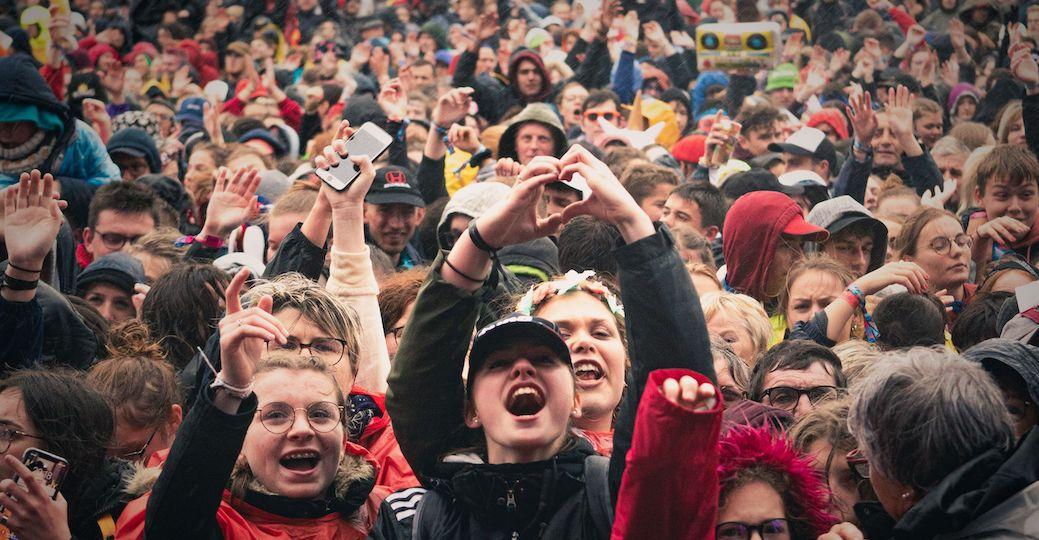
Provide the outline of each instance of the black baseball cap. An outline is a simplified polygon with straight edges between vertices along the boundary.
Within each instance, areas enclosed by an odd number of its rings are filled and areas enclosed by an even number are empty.
[[[724,197],[730,200],[735,200],[748,193],[759,191],[771,191],[783,193],[790,196],[804,194],[804,188],[799,185],[788,186],[781,184],[775,174],[763,169],[753,169],[731,175],[724,181],[720,188]]]
[[[560,334],[557,325],[547,319],[515,312],[479,330],[475,337],[469,357],[468,383],[470,388],[477,372],[491,354],[508,346],[519,339],[529,343],[545,345],[555,352],[560,362],[570,365],[571,359],[568,346]]]
[[[374,181],[365,198],[366,203],[378,205],[385,204],[404,204],[424,208],[425,202],[420,191],[416,188],[409,172],[404,168],[394,166],[377,169]]]

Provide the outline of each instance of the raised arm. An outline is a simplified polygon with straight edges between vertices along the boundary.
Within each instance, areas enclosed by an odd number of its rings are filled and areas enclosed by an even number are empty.
[[[326,287],[355,312],[360,324],[360,353],[355,384],[374,392],[385,393],[390,366],[377,298],[379,290],[364,236],[364,197],[373,182],[375,172],[368,156],[349,156],[350,160],[360,168],[361,174],[346,190],[336,191],[323,183],[321,190],[331,209],[333,237],[331,273]],[[315,167],[322,168],[336,165],[346,153],[346,140],[353,133],[348,122],[343,121],[331,146],[325,148],[324,155],[315,158]]]

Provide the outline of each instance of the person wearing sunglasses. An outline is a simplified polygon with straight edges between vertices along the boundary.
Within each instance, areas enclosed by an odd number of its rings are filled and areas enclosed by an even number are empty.
[[[714,538],[721,540],[813,540],[837,522],[837,517],[829,512],[829,493],[822,479],[813,470],[807,457],[794,449],[790,442],[774,433],[767,427],[757,429],[739,425],[726,433],[718,443],[720,451],[718,464],[719,496]]]
[[[828,348],[808,340],[787,340],[778,344],[760,356],[752,371],[749,388],[751,399],[791,413],[796,418],[800,418],[824,402],[837,399],[848,385],[841,368],[840,359]]]
[[[619,97],[613,91],[605,89],[591,91],[581,107],[581,120],[580,125],[583,136],[583,140],[594,141],[598,139],[603,130],[599,123],[600,118],[617,127],[622,128],[626,127],[626,119],[620,112],[621,102]]]
[[[1033,538],[1037,532],[1034,517],[1038,510],[1034,495],[1039,486],[1039,431],[1032,429],[1016,444],[1011,419],[1003,392],[980,365],[943,349],[917,347],[886,354],[855,384],[847,424],[856,439],[859,455],[849,455],[849,462],[858,472],[866,472],[880,503],[862,503],[856,507],[866,538]],[[890,518],[866,519],[882,511]]]
[[[924,270],[927,276],[928,292],[933,294],[944,290],[945,294],[952,297],[950,318],[954,318],[970,300],[977,290],[977,285],[969,282],[970,275],[971,251],[973,240],[962,228],[958,219],[951,213],[943,209],[924,206],[918,209],[906,219],[897,241],[900,251],[899,256],[901,260],[914,262]]]
[[[119,181],[100,187],[90,202],[87,227],[83,230],[83,243],[77,247],[76,256],[80,268],[85,268],[94,260],[114,252],[122,251],[143,236],[155,230],[160,221],[157,209],[156,198],[152,191],[139,185]]]

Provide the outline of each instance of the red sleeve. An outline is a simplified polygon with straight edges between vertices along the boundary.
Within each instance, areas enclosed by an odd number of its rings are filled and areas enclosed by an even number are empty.
[[[243,116],[245,103],[236,96],[225,102],[223,107],[222,112],[231,114],[235,116]]]
[[[300,128],[303,111],[301,106],[295,101],[287,97],[279,103],[280,114],[282,118],[287,125],[298,132]]]
[[[889,17],[898,25],[903,35],[907,34],[910,27],[918,23],[910,14],[898,7],[892,7],[888,13]]]
[[[627,463],[617,501],[611,538],[616,540],[635,538],[657,538],[713,540],[718,501],[718,439],[722,414],[721,399],[712,411],[694,412],[674,405],[665,398],[659,388],[667,378],[678,379],[686,375],[694,377],[698,383],[711,382],[704,376],[689,370],[677,369],[660,369],[651,373],[637,413],[631,446],[626,459]]]
[[[88,51],[91,48],[98,43],[98,42],[95,36],[91,35],[84,38],[78,42],[78,48]]]
[[[65,101],[65,75],[69,69],[68,64],[64,62],[60,68],[55,68],[49,65],[43,65],[39,70],[44,79],[55,95],[58,101]]]

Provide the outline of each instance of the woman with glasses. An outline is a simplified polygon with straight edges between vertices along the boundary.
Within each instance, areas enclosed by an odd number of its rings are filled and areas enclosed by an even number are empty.
[[[163,357],[162,349],[151,341],[143,324],[133,321],[117,327],[111,334],[113,342],[108,345],[111,357],[92,366],[86,381],[107,399],[115,412],[115,433],[110,446],[110,455],[129,461],[146,463],[153,454],[170,447],[183,418],[183,398],[178,376],[171,365]]]
[[[907,218],[897,241],[900,260],[914,262],[926,272],[928,291],[933,294],[943,291],[953,299],[950,306],[953,318],[977,291],[977,285],[969,283],[971,256],[972,238],[965,232],[954,215],[943,209],[923,206]]]
[[[735,427],[719,440],[720,452],[718,465],[719,481],[719,496],[714,538],[721,540],[813,540],[828,530],[837,520],[829,511],[829,492],[807,458],[795,449],[785,438],[775,435],[767,428]]]
[[[855,508],[867,539],[907,538],[1033,538],[1037,534],[1035,520],[1039,480],[1039,431],[1033,429],[1015,446],[1012,422],[1003,394],[980,365],[940,349],[914,348],[886,354],[856,386],[847,422],[858,443],[858,455],[850,456],[849,463],[862,461],[880,504]]]
[[[133,469],[127,462],[106,457],[114,426],[112,411],[103,396],[85,383],[80,372],[48,370],[18,370],[0,381],[0,488],[0,503],[4,508],[5,518],[0,520],[0,532],[4,527],[19,538],[69,538],[100,539],[113,534],[115,521],[125,506],[124,486]],[[52,499],[43,493],[39,484],[26,488],[12,482],[11,477],[32,478],[32,474],[22,462],[24,453],[28,448],[37,448],[67,460],[69,468],[56,497]]]

